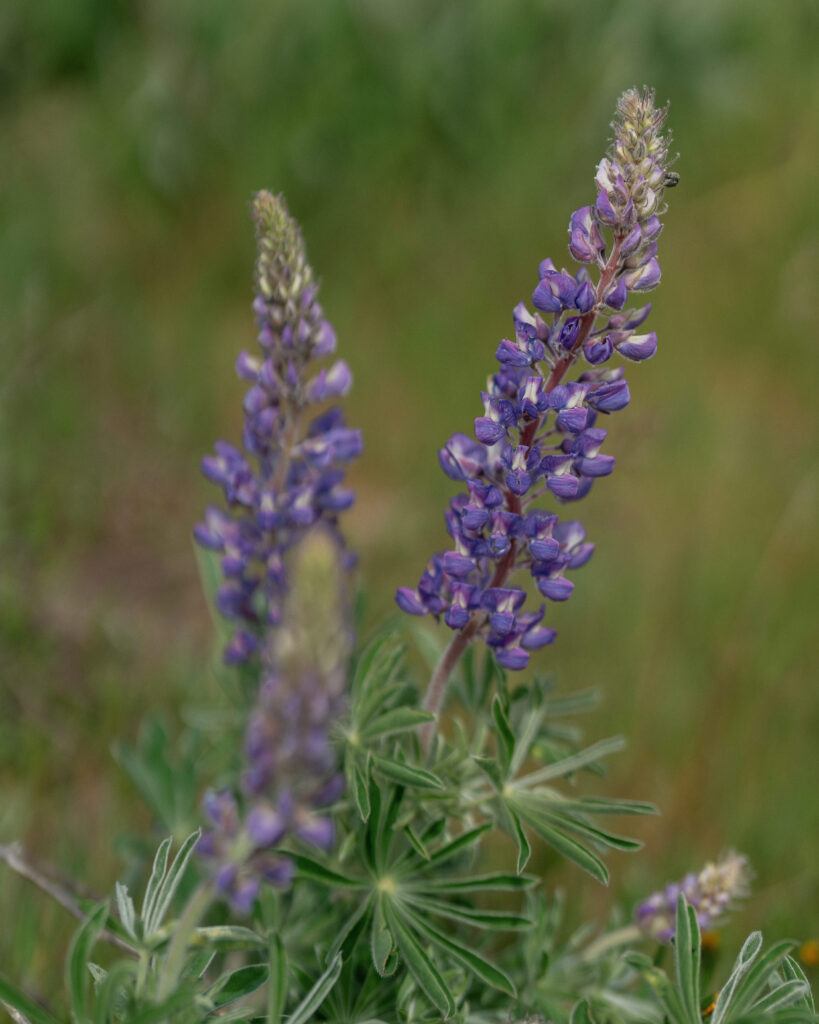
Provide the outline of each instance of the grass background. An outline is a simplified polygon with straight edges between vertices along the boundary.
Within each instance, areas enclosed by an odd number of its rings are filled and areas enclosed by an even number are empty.
[[[511,307],[531,292],[540,258],[564,259],[568,215],[593,197],[593,175],[618,93],[644,81],[669,99],[682,185],[672,193],[661,246],[664,285],[652,297],[659,356],[631,372],[633,405],[613,420],[607,448],[619,465],[578,510],[599,549],[567,606],[553,609],[560,641],[536,660],[567,690],[599,684],[607,701],[587,724],[590,738],[624,730],[632,743],[612,765],[609,793],[656,800],[663,817],[638,824],[647,851],[611,861],[617,892],[632,900],[732,845],[750,854],[757,874],[754,899],[727,930],[732,940],[754,925],[773,937],[819,934],[817,623],[819,608],[819,427],[815,314],[819,260],[816,166],[819,137],[819,8],[813,1],[679,0],[561,4],[547,0],[176,0],[18,0],[0,12],[0,842],[21,835],[31,853],[106,893],[122,869],[114,836],[148,827],[150,819],[109,754],[114,737],[134,738],[141,716],[156,709],[176,723],[181,708],[213,698],[208,620],[198,583],[189,530],[212,494],[196,466],[216,436],[239,436],[241,386],[232,373],[235,355],[255,338],[250,307],[253,246],[245,201],[260,186],[284,191],[303,226],[330,315],[356,379],[349,417],[365,431],[366,454],[353,474],[360,498],[346,525],[370,589],[369,622],[391,615],[394,587],[415,581],[429,552],[444,545],[442,510],[451,492],[434,453],[451,432],[469,428],[497,341],[509,331]],[[71,921],[4,870],[0,874],[0,963],[35,993],[53,996]],[[602,918],[613,896],[568,874],[577,910]]]

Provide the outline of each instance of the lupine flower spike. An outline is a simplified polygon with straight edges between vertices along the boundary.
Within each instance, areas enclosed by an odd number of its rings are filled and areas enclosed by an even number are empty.
[[[635,913],[636,923],[645,934],[661,942],[670,942],[674,937],[677,900],[680,892],[684,893],[688,902],[695,910],[700,928],[705,929],[718,925],[737,900],[748,897],[751,874],[747,858],[732,851],[724,855],[717,863],[710,862],[697,874],[689,873],[682,881],[670,884],[663,890],[655,893],[638,906]]]
[[[601,422],[630,402],[623,366],[607,366],[615,355],[634,362],[651,358],[658,347],[655,333],[640,333],[652,306],[624,310],[630,297],[644,294],[659,283],[658,243],[665,187],[670,184],[667,136],[662,133],[667,109],[656,109],[653,91],[628,90],[618,101],[613,143],[596,171],[597,200],[571,214],[568,251],[582,266],[573,273],[546,259],[540,265],[532,299],[534,313],[521,302],[513,312],[514,338],[501,340],[495,353],[499,366],[482,393],[483,414],[474,421],[474,437],[456,433],[439,453],[442,470],[465,488],[451,502],[445,517],[452,548],[432,557],[416,588],[399,587],[395,600],[407,614],[440,616],[455,634],[430,684],[426,707],[437,711],[451,669],[472,639],[483,637],[502,666],[514,670],[525,668],[531,652],[554,641],[555,630],[544,624],[545,605],[526,611],[526,591],[512,582],[516,572],[528,572],[545,601],[566,601],[575,586],[567,574],[583,566],[594,552],[581,524],[542,505],[575,501],[587,495],[595,480],[612,472],[615,457],[601,451],[607,432]],[[566,380],[581,357],[589,367]]]
[[[333,842],[332,823],[320,809],[340,795],[342,785],[329,739],[330,728],[342,709],[350,638],[342,603],[342,577],[353,561],[338,530],[338,514],[353,503],[353,492],[343,486],[343,464],[361,453],[361,432],[347,428],[339,408],[324,409],[305,424],[308,411],[348,392],[351,374],[343,360],[315,371],[313,362],[335,352],[335,334],[322,312],[300,231],[281,198],[260,191],[251,203],[258,247],[254,309],[259,327],[260,357],[242,353],[237,362],[238,375],[251,383],[244,400],[245,420],[241,450],[221,441],[201,465],[206,476],[223,487],[228,509],[210,507],[194,534],[199,544],[221,553],[223,582],[217,594],[218,608],[238,626],[223,655],[227,663],[255,662],[262,682],[245,734],[246,769],[240,795],[229,790],[207,794],[204,808],[211,825],[200,841],[199,852],[213,862],[216,888],[240,910],[250,909],[262,881],[285,885],[291,877],[291,862],[275,851],[288,836],[325,848]]]
[[[228,508],[208,507],[204,521],[195,528],[195,538],[202,546],[220,552],[223,583],[216,596],[220,613],[236,622],[236,630],[223,655],[227,664],[265,657],[264,646],[279,620],[287,586],[286,552],[314,525],[321,522],[339,537],[336,517],[353,503],[353,492],[343,486],[344,464],[360,454],[362,447],[360,431],[346,428],[342,411],[332,406],[307,421],[310,409],[347,394],[353,379],[343,359],[316,371],[315,362],[334,353],[337,339],[317,299],[317,288],[299,227],[288,211],[283,198],[262,190],[250,206],[257,234],[256,297],[253,306],[259,330],[259,355],[241,352],[236,365],[238,375],[251,384],[244,398],[245,418],[241,450],[226,442],[217,442],[215,454],[202,459],[202,473],[223,489]]]

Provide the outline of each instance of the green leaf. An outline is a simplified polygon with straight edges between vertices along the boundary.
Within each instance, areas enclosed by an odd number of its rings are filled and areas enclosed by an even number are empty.
[[[623,851],[630,852],[640,849],[643,845],[640,841],[621,836],[596,827],[570,813],[564,813],[565,805],[563,801],[535,791],[530,793],[526,792],[519,794],[515,798],[521,807],[528,807],[535,813],[542,815],[545,821],[562,830],[574,832],[602,845]]]
[[[794,979],[785,982],[754,1003],[752,1009],[752,1013],[767,1016],[771,1015],[777,1010],[801,1001],[810,991],[810,984],[806,981]]]
[[[482,755],[473,755],[472,760],[487,776],[497,791],[503,790],[503,774],[500,766],[496,758]]]
[[[280,1024],[287,996],[288,970],[287,956],[281,939],[278,934],[272,934],[269,939],[269,952],[268,956],[269,974],[269,984],[267,996],[267,1024]]]
[[[529,875],[518,875],[503,873],[495,873],[469,877],[464,879],[432,881],[419,883],[418,888],[426,892],[445,893],[453,894],[483,891],[518,891],[528,889],[539,881],[537,877]],[[404,887],[411,890],[415,887],[410,883]]]
[[[445,1020],[455,1012],[455,1003],[448,986],[439,971],[414,934],[403,922],[391,902],[385,901],[384,908],[387,921],[403,958],[410,972],[420,988],[443,1015]]]
[[[67,955],[65,978],[69,996],[72,1015],[77,1024],[88,1024],[90,1017],[88,997],[88,990],[90,978],[87,963],[90,958],[91,951],[95,945],[107,919],[108,911],[107,902],[97,906],[75,934]]]
[[[415,833],[410,824],[404,827],[404,833],[409,843],[417,854],[424,860],[428,861],[431,858],[429,852],[419,837]]]
[[[520,787],[529,787],[558,778],[564,777],[582,768],[587,767],[607,755],[622,750],[626,744],[624,737],[616,736],[601,741],[575,754],[570,755],[531,773],[518,780],[516,784]]]
[[[426,936],[432,943],[466,968],[481,981],[513,998],[517,995],[515,987],[506,974],[479,954],[455,941],[431,924],[426,918],[409,911],[408,917],[415,929]]]
[[[492,705],[492,714],[498,739],[498,750],[503,776],[507,775],[515,750],[515,737],[499,696],[495,695]]]
[[[159,928],[184,874],[201,834],[200,828],[188,836],[178,851],[167,873],[161,881],[150,909],[143,917],[144,938],[148,938]]]
[[[383,871],[388,861],[394,837],[395,826],[401,807],[405,791],[402,786],[395,786],[391,792],[389,801],[378,825],[376,856],[379,874]]]
[[[444,789],[443,783],[431,772],[381,755],[373,755],[373,768],[392,781],[417,788],[439,790]]]
[[[564,856],[571,860],[603,884],[608,884],[608,872],[604,864],[596,854],[556,827],[548,820],[528,806],[516,805],[517,810],[522,818],[530,825],[539,836]]]
[[[134,904],[126,886],[118,881],[115,884],[115,898],[118,914],[123,927],[126,933],[133,939],[137,940],[136,927],[136,916]]]
[[[424,710],[404,706],[395,708],[373,719],[361,729],[360,736],[361,741],[368,743],[376,739],[413,729],[427,722],[434,721],[435,717],[432,713]]]
[[[351,787],[360,818],[365,824],[368,820],[371,812],[369,793],[370,767],[370,760],[368,757],[363,770],[357,764],[353,765],[352,772]]]
[[[0,1000],[21,1013],[33,1024],[62,1024],[56,1018],[22,991],[8,981],[0,975]]]
[[[597,706],[600,700],[600,692],[595,689],[586,689],[562,697],[550,699],[546,703],[547,714],[549,719],[576,714],[590,710]]]
[[[421,866],[421,870],[425,871],[429,868],[441,865],[476,843],[482,835],[493,827],[490,821],[475,828],[462,833],[451,841],[431,854],[429,861]]]
[[[356,696],[369,679],[375,663],[387,644],[394,639],[392,633],[385,633],[372,641],[363,651],[355,666],[351,686],[352,693]]]
[[[143,931],[145,931],[145,922],[151,919],[153,909],[161,884],[166,872],[169,852],[173,838],[169,836],[160,843],[154,858],[151,874],[149,878],[143,903],[141,916],[143,924]]]
[[[373,895],[371,894],[362,901],[344,923],[335,938],[326,956],[326,963],[331,962],[338,953],[343,952],[349,936],[349,947],[354,947],[359,935],[363,932],[373,903]]]
[[[397,959],[394,954],[395,948],[395,942],[387,924],[383,906],[384,898],[380,893],[376,898],[371,929],[371,952],[373,964],[379,976],[384,977],[393,974],[397,966]]]
[[[437,915],[461,922],[476,928],[499,929],[526,929],[532,926],[533,921],[520,915],[498,911],[479,910],[446,901],[440,901],[420,895],[407,893],[404,898],[408,903]]]
[[[695,911],[687,902],[685,895],[681,892],[678,896],[676,911],[676,926],[674,942],[675,965],[677,980],[688,1024],[701,1024],[700,1009],[700,964],[701,948],[699,928]]]
[[[804,972],[799,964],[791,956],[787,955],[783,958],[782,969],[786,980],[800,980],[808,984],[808,989],[803,1000],[804,1005],[811,1013],[815,1013],[815,1005],[809,982]]]
[[[518,851],[516,870],[520,873],[523,871],[531,856],[531,847],[522,824],[519,816],[515,810],[511,808],[508,804],[504,804],[504,807]]]
[[[342,967],[342,959],[339,953],[333,960],[288,1019],[287,1024],[308,1024],[314,1013],[323,1002],[338,980]]]
[[[191,937],[190,943],[191,947],[204,947],[218,952],[263,948],[267,947],[267,942],[265,938],[247,927],[226,925],[198,927]]]
[[[254,992],[268,980],[269,969],[267,964],[250,964],[228,973],[219,978],[208,991],[207,995],[213,1002],[215,1008],[223,1007]]]
[[[175,991],[171,996],[159,1003],[148,1007],[128,1018],[128,1024],[164,1024],[173,1019],[174,1014],[181,1010],[190,1009],[194,1004],[198,993],[196,989],[188,988],[182,988]]]
[[[517,730],[516,748],[509,767],[509,774],[512,778],[520,771],[540,731],[548,707],[543,701],[540,689],[532,695],[532,707],[524,718]]]
[[[288,859],[292,861],[297,870],[297,877],[314,881],[325,885],[346,888],[363,888],[362,882],[340,874],[322,865],[311,858],[301,854],[285,851]]]
[[[572,1010],[570,1020],[570,1024],[595,1024],[591,1015],[588,1000],[583,1000],[574,1005]]]
[[[653,804],[647,802],[610,798],[583,797],[578,800],[564,800],[560,802],[561,809],[565,809],[590,814],[618,814],[641,815],[654,815],[659,814],[658,808]]]
[[[711,1024],[721,1024],[727,1012],[737,987],[758,956],[762,946],[762,934],[758,930],[751,933],[745,941],[738,956],[728,980],[720,991],[711,1020]]]
[[[115,962],[97,989],[94,1005],[94,1024],[107,1024],[116,1019],[117,1010],[121,1008],[127,995],[128,989],[137,971],[137,965],[134,960]]]
[[[404,644],[398,644],[389,650],[381,648],[362,683],[353,706],[353,717],[359,732],[377,711],[383,709],[385,701],[402,686],[391,685],[395,674],[403,661],[406,648]]]
[[[792,940],[782,940],[758,957],[736,987],[731,1006],[731,1017],[736,1018],[750,1012],[756,1000],[769,982],[774,971],[779,963],[795,944]]]

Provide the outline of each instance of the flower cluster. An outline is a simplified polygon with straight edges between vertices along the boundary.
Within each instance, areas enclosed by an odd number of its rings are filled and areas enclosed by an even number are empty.
[[[353,503],[353,492],[343,485],[343,464],[361,454],[361,432],[346,427],[342,411],[332,406],[305,423],[307,409],[345,395],[351,384],[351,373],[343,359],[315,371],[312,363],[335,352],[335,333],[323,314],[300,230],[282,199],[262,190],[251,204],[258,248],[254,309],[259,329],[260,356],[242,352],[237,361],[237,374],[251,385],[244,398],[245,418],[241,450],[226,442],[217,442],[215,454],[202,459],[203,474],[223,489],[228,509],[211,506],[193,533],[202,546],[220,553],[223,581],[216,598],[219,611],[238,625],[224,653],[226,663],[239,663],[263,654],[270,628],[279,624],[283,599],[288,588],[286,553],[308,529],[321,522],[337,533],[337,515]]]
[[[266,672],[245,732],[245,768],[240,799],[230,789],[207,794],[204,807],[211,824],[199,842],[199,851],[214,864],[215,888],[240,910],[250,910],[263,880],[275,885],[288,885],[292,872],[291,861],[277,850],[286,838],[295,838],[324,850],[334,843],[333,821],[323,810],[340,796],[345,786],[331,741],[331,730],[345,708],[346,668],[353,642],[344,601],[340,549],[330,530],[319,528],[308,533],[289,557],[292,582],[272,649],[274,666]]]
[[[695,911],[700,928],[705,929],[717,924],[737,899],[746,898],[749,894],[750,869],[746,856],[729,851],[716,863],[710,862],[697,874],[689,873],[682,881],[670,884],[663,890],[652,895],[637,907],[635,916],[638,927],[649,936],[661,942],[671,942],[675,933],[675,920],[677,899],[681,891]]]
[[[550,258],[542,261],[532,298],[534,314],[521,303],[514,309],[514,339],[501,340],[496,352],[499,367],[482,394],[484,415],[475,419],[474,438],[457,433],[439,453],[442,470],[466,489],[451,501],[445,521],[454,546],[431,559],[416,588],[399,587],[395,600],[407,614],[439,616],[466,641],[481,634],[505,668],[522,669],[529,661],[529,652],[553,641],[556,632],[542,624],[545,608],[524,612],[525,590],[507,585],[515,570],[526,569],[547,601],[567,600],[575,586],[565,573],[584,565],[594,551],[580,524],[535,506],[547,493],[560,502],[579,500],[589,492],[595,479],[612,473],[614,457],[600,452],[607,433],[600,418],[624,408],[631,400],[623,368],[604,366],[616,354],[634,362],[650,358],[658,347],[655,333],[638,333],[650,311],[650,305],[624,312],[630,294],[646,292],[661,280],[656,256],[664,189],[674,180],[668,172],[668,142],[661,132],[667,111],[655,109],[653,92],[628,90],[619,100],[612,147],[597,169],[597,202],[572,214],[569,251],[582,265],[575,274],[556,267]],[[566,384],[564,380],[581,355],[590,367]]]

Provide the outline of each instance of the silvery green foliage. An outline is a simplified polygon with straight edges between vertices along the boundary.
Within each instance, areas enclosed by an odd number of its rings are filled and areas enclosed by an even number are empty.
[[[764,950],[759,932],[751,935],[719,985],[703,977],[700,924],[711,923],[746,891],[744,861],[734,855],[645,900],[633,924],[621,910],[600,934],[589,924],[570,931],[563,917],[564,899],[546,884],[542,869],[564,859],[577,869],[572,884],[610,882],[607,854],[639,850],[640,843],[609,827],[611,819],[652,814],[647,801],[595,796],[593,783],[625,741],[615,736],[584,745],[574,718],[594,702],[593,693],[558,694],[550,680],[534,673],[520,682],[523,657],[507,657],[518,645],[471,645],[461,618],[448,623],[461,639],[444,654],[426,637],[433,683],[409,667],[402,637],[389,628],[354,650],[344,580],[350,561],[335,522],[351,496],[328,497],[342,479],[330,463],[356,455],[361,445],[335,412],[299,441],[295,409],[342,395],[351,381],[345,365],[303,383],[309,357],[328,354],[335,342],[316,302],[300,232],[281,201],[263,193],[256,200],[261,299],[256,301],[266,360],[240,359],[241,374],[253,378],[244,447],[258,458],[258,474],[224,445],[208,470],[227,488],[230,513],[213,513],[198,537],[219,561],[202,562],[211,603],[253,630],[230,648],[229,707],[193,714],[176,746],[157,720],[146,721],[136,745],[116,752],[163,829],[174,833],[130,872],[145,879],[143,890],[117,881],[111,900],[92,905],[70,897],[26,865],[17,849],[0,848],[6,863],[50,892],[83,920],[66,956],[67,1009],[75,1024],[197,1024],[227,1020],[277,1024],[543,1024],[809,1024],[817,1019],[808,984],[784,941]],[[615,129],[625,136],[598,169],[598,202],[572,218],[572,253],[593,263],[604,226],[637,258],[615,268],[626,284],[602,297],[619,311],[629,292],[657,283],[653,219],[669,184],[663,111],[654,111],[652,94],[630,91],[621,102]],[[0,1000],[21,1024],[57,1024],[62,1018],[0,976]],[[495,593],[490,603],[464,611],[497,633],[523,628],[505,594]],[[563,275],[547,265],[536,299],[546,312],[563,310]],[[539,518],[527,542],[542,562],[561,546],[550,520]],[[570,296],[587,320],[583,342],[593,336],[593,290],[580,275]],[[616,377],[606,383],[603,413],[621,405],[626,393]],[[586,358],[596,366],[629,340],[599,341]],[[589,419],[569,404],[563,421],[577,433]],[[205,833],[197,825],[197,790],[207,790]],[[673,969],[663,969],[664,941],[673,944]],[[653,343],[620,354],[645,358]],[[557,574],[541,592],[555,600]]]

